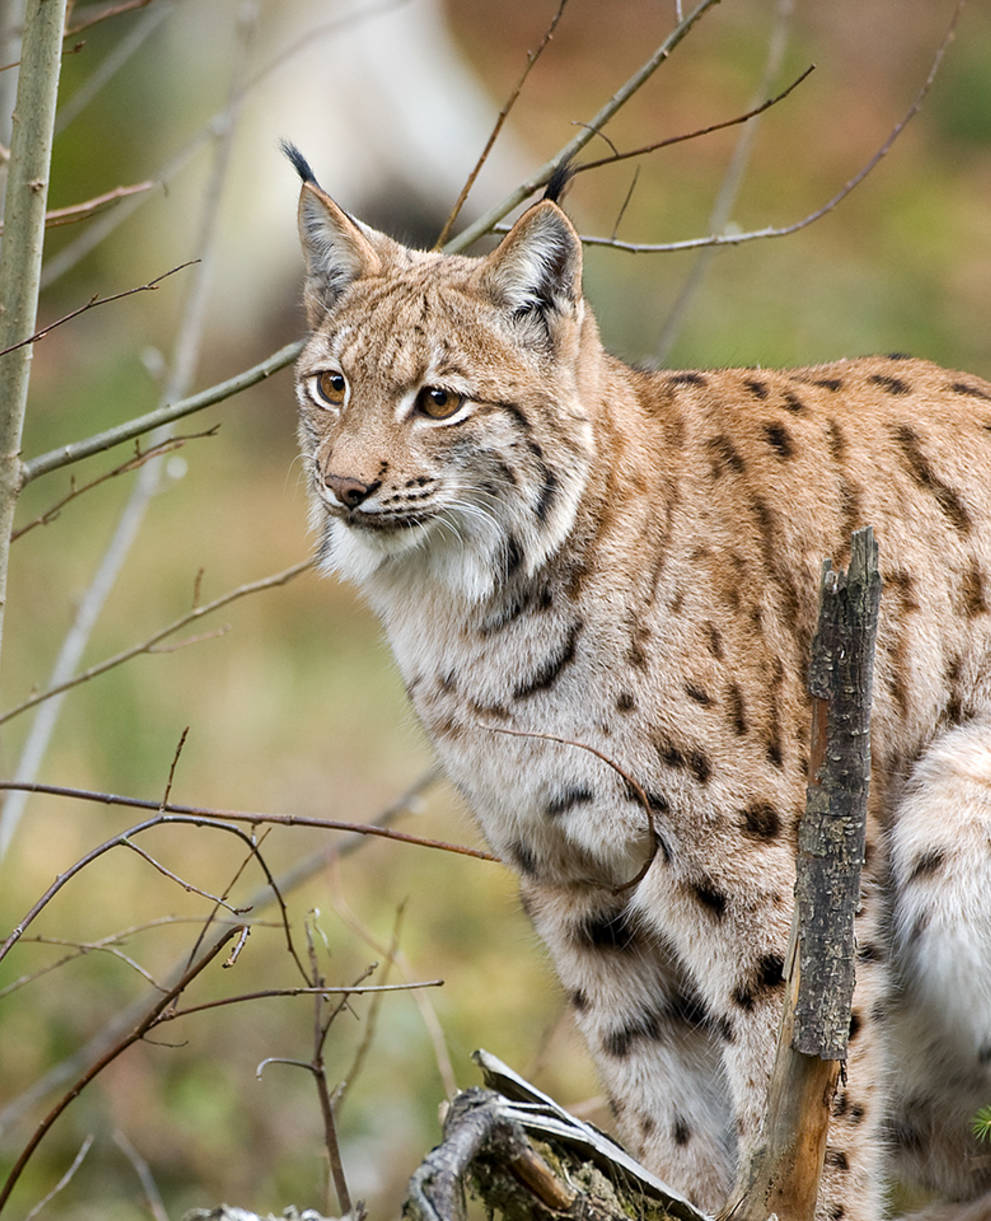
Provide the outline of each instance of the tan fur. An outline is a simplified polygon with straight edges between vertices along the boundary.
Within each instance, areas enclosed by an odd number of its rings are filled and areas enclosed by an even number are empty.
[[[789,371],[636,372],[604,352],[580,288],[581,248],[565,216],[548,201],[528,211],[494,254],[478,260],[410,251],[350,219],[309,179],[300,200],[311,334],[298,365],[301,446],[311,478],[323,567],[359,583],[383,622],[415,709],[494,848],[519,872],[524,903],[547,945],[611,1095],[624,1137],[647,1164],[713,1211],[726,1200],[743,1152],[757,1140],[781,1000],[780,974],[791,914],[796,829],[806,787],[809,717],[805,680],[822,557],[844,566],[851,529],[874,525],[885,583],[876,667],[871,808],[848,1077],[836,1100],[817,1218],[880,1218],[887,1146],[899,1168],[950,1199],[974,1199],[991,1188],[991,1171],[967,1131],[972,1109],[991,1096],[991,384],[904,358],[869,358]],[[589,745],[619,764],[649,796],[651,817],[621,778],[591,752],[529,733]],[[424,411],[424,387],[438,387],[458,410],[438,420]],[[327,371],[347,381],[342,403],[326,404],[316,379]],[[652,865],[634,890],[616,893],[654,853]],[[967,963],[966,982],[946,957]]]

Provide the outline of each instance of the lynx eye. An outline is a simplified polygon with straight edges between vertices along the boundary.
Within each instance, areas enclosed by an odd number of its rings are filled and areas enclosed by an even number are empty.
[[[440,387],[426,386],[419,391],[416,400],[416,410],[432,419],[445,419],[454,415],[460,408],[464,401],[464,396]]]
[[[343,406],[347,395],[348,385],[347,380],[342,373],[336,370],[327,370],[311,375],[308,379],[308,387],[310,395],[318,405],[323,406],[338,408]]]

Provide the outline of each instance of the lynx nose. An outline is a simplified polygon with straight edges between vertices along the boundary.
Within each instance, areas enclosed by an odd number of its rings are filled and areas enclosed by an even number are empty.
[[[367,484],[351,477],[327,473],[325,477],[325,483],[344,506],[351,508],[358,506],[378,485],[378,483]]]

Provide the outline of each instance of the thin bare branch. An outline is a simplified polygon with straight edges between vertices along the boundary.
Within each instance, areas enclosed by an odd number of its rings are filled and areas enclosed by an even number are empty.
[[[187,625],[243,597],[268,589],[284,585],[313,566],[313,560],[306,560],[271,576],[239,586],[209,603],[196,607],[156,632],[151,637],[112,656],[65,681],[36,694],[0,716],[0,725],[46,700],[65,692],[142,654],[148,653],[161,641]]]
[[[443,978],[383,985],[351,985],[329,986],[322,985],[290,988],[260,990],[214,1000],[180,1009],[176,1009],[162,1015],[160,1022],[169,1021],[195,1013],[252,1000],[307,995],[341,995],[345,996],[363,994],[410,991],[418,989],[440,987],[445,984]]]
[[[121,199],[150,190],[157,185],[154,181],[148,180],[136,184],[118,187],[85,201],[57,209],[50,209],[46,212],[45,223],[46,228],[50,228],[82,221],[112,205]],[[0,222],[0,236],[3,232],[3,226]]]
[[[41,1121],[16,1161],[0,1191],[0,1211],[5,1206],[24,1169],[40,1143],[62,1113],[92,1080],[129,1047],[144,1037],[147,1032],[155,1026],[159,1018],[221,951],[235,934],[235,929],[228,929],[218,940],[177,982],[165,996],[157,999],[132,1030],[112,1046],[82,1074]]]
[[[133,439],[162,425],[179,419],[225,400],[262,381],[294,361],[302,349],[302,341],[297,341],[285,346],[250,368],[191,396],[169,404],[79,441],[66,444],[23,463],[21,469],[21,487],[36,478]]]
[[[758,116],[745,124],[739,133],[709,216],[707,228],[711,232],[724,232],[741,188],[760,125]],[[716,254],[714,248],[706,248],[697,253],[663,322],[655,353],[656,364],[664,365],[692,302],[704,279],[706,271]],[[760,83],[755,92],[754,102],[767,93],[779,73],[787,45],[789,28],[794,11],[794,0],[777,0]]]
[[[68,492],[37,517],[12,532],[12,543],[35,527],[48,525],[60,515],[62,509],[78,497],[109,480],[137,469],[149,460],[181,448],[188,441],[214,437],[218,434],[221,425],[217,424],[200,432],[171,437],[145,450],[136,445],[136,453],[125,462],[105,472],[86,483],[78,486],[72,481]]]
[[[127,842],[133,837],[155,827],[171,825],[189,825],[214,828],[235,836],[247,844],[280,902],[282,897],[277,893],[275,880],[266,862],[248,833],[226,820],[180,814],[159,812],[156,816],[148,819],[103,842],[79,859],[63,873],[59,874],[26,914],[14,927],[0,948],[0,962],[3,959],[41,912],[63,887],[96,859],[118,846],[132,846]],[[290,938],[289,949],[295,955]]]
[[[68,963],[91,952],[105,952],[119,959],[138,973],[153,987],[162,992],[167,990],[164,986],[159,984],[150,973],[135,960],[121,950],[114,942],[119,940],[120,934],[114,934],[110,937],[94,942],[77,942],[66,939],[39,936],[22,938],[25,942],[66,946],[74,948],[74,952],[63,957],[32,973],[23,975],[0,990],[0,999]]]
[[[457,1090],[456,1078],[443,1027],[427,991],[416,991],[412,998],[420,1012],[421,1019],[430,1040],[439,1077],[446,1097],[453,1098]],[[328,862],[332,882],[330,892],[333,897],[334,908],[340,918],[377,953],[387,957],[389,952],[360,920],[345,898],[345,887],[339,874],[341,859],[339,855]],[[396,963],[402,978],[408,980],[413,973],[408,959],[401,953],[396,953]]]
[[[108,1016],[96,1033],[84,1044],[38,1076],[27,1089],[0,1105],[0,1130],[6,1130],[36,1108],[50,1094],[78,1076],[103,1057],[145,1012],[149,1001],[146,996]],[[286,895],[337,862],[353,854],[369,842],[365,834],[350,835],[299,859],[277,878],[278,891]],[[368,825],[387,828],[402,815],[418,808],[424,792],[441,778],[439,766],[435,764],[421,774],[408,789],[375,816]],[[265,882],[249,896],[248,903],[255,913],[275,901],[275,893]],[[188,968],[185,955],[164,976],[171,984],[179,980]],[[427,992],[414,992],[414,999],[428,996]],[[264,923],[255,919],[251,927]]]
[[[37,1203],[33,1206],[25,1216],[25,1221],[33,1221],[56,1196],[69,1184],[82,1164],[94,1142],[95,1138],[93,1134],[88,1134],[70,1166],[54,1187]]]
[[[907,125],[919,111],[934,82],[946,52],[954,37],[959,19],[966,0],[958,0],[947,31],[938,48],[929,71],[914,100],[902,118],[898,121],[877,151],[851,179],[823,205],[799,220],[782,227],[769,226],[747,232],[731,234],[714,234],[704,237],[664,243],[633,243],[611,238],[581,235],[582,244],[592,246],[606,246],[633,253],[664,253],[708,247],[735,246],[757,240],[787,236],[811,225],[833,210],[871,173],[890,150]]]
[[[445,245],[444,249],[449,253],[459,252],[469,247],[479,238],[493,229],[500,220],[537,190],[545,185],[560,166],[568,164],[644,84],[691,30],[696,22],[720,0],[702,0],[693,10],[681,20],[645,63],[631,76],[601,108],[588,124],[530,177],[511,192],[501,201]]]
[[[149,853],[129,839],[125,837],[120,842],[125,846],[129,848],[143,859],[164,876],[180,885],[188,893],[194,893],[229,911],[233,916],[246,915],[246,909],[236,908],[222,899],[194,885],[170,870]]]
[[[67,29],[64,34],[66,38],[74,36],[103,22],[125,13],[144,8],[150,4],[153,0],[122,0],[122,2],[105,9],[77,25]],[[84,10],[84,14],[89,10]]]
[[[335,1110],[339,1110],[363,1067],[371,1048],[377,1027],[383,994],[379,993],[374,995],[368,1009],[363,1035],[354,1056],[350,1067],[335,1090],[331,1100]],[[381,982],[386,983],[389,973],[397,958],[400,931],[405,910],[405,901],[398,906],[390,940],[385,954]],[[372,940],[369,933],[365,940]]]
[[[536,50],[528,52],[526,65],[498,115],[491,132],[474,166],[470,172],[451,210],[436,241],[434,249],[440,249],[448,239],[452,228],[463,207],[466,200],[500,133],[505,121],[516,102],[530,72],[550,41],[566,6],[568,0],[559,0],[558,6]]]
[[[212,142],[244,101],[262,82],[299,52],[312,48],[314,42],[357,23],[373,19],[405,4],[409,0],[387,0],[382,4],[360,7],[335,19],[313,27],[277,54],[240,85],[233,95],[233,110],[225,106],[211,115],[192,139],[150,176],[165,189],[188,166],[203,147]],[[42,276],[42,288],[46,287],[74,267],[149,199],[147,194],[124,201],[110,213],[99,218],[79,237],[46,262]]]
[[[131,1142],[123,1131],[118,1129],[114,1133],[113,1140],[124,1154],[134,1170],[144,1191],[146,1200],[155,1221],[170,1221],[167,1212],[148,1163]]]
[[[94,296],[85,303],[24,339],[1,350],[0,357],[26,345],[35,343],[58,327],[72,320],[91,309],[146,291],[155,291],[162,281],[177,272],[200,261],[192,258],[145,283],[105,297]]]
[[[776,95],[753,107],[744,113],[731,119],[712,124],[687,133],[662,139],[626,152],[615,152],[609,156],[582,163],[573,167],[573,173],[577,174],[598,168],[624,160],[642,156],[666,147],[697,138],[734,126],[742,124],[760,115],[789,96],[815,69],[815,65],[810,65],[790,84]]]
[[[219,822],[245,822],[251,825],[297,826],[354,833],[360,835],[378,837],[412,845],[430,848],[501,864],[500,858],[484,850],[404,833],[376,823],[358,823],[291,814],[247,812],[176,804],[169,804],[164,813],[169,816],[189,816],[188,820],[206,819]],[[0,791],[25,791],[139,809],[159,810],[159,802],[95,791],[38,783],[24,784],[14,781],[0,781]],[[5,951],[0,948],[0,959]]]
[[[612,234],[613,238],[617,235],[620,225],[631,200],[639,179],[640,171],[639,165],[635,169],[628,189],[618,213],[613,227]]]

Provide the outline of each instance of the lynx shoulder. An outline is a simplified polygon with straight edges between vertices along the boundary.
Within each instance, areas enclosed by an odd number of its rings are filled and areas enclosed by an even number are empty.
[[[528,209],[493,253],[477,259],[410,250],[343,213],[293,152],[303,183],[299,210],[310,333],[297,367],[300,434],[322,567],[360,585],[381,619],[416,711],[494,849],[519,873],[523,902],[546,945],[609,1091],[622,1134],[643,1161],[712,1211],[726,1200],[744,1156],[758,1138],[778,1018],[794,876],[795,837],[808,771],[809,708],[804,686],[822,557],[844,564],[851,530],[870,523],[879,539],[884,585],[875,682],[872,792],[847,1080],[836,1097],[817,1218],[875,1221],[891,1174],[965,1203],[939,1217],[991,1217],[991,1170],[969,1134],[970,1115],[991,1100],[991,383],[901,356],[860,359],[795,370],[635,371],[605,352],[581,289],[581,244],[562,210],[547,200]],[[590,745],[633,777],[651,808],[599,757],[567,743]],[[650,861],[637,886],[616,893]]]

